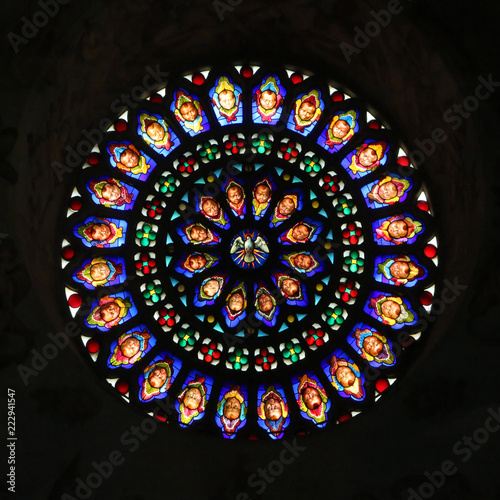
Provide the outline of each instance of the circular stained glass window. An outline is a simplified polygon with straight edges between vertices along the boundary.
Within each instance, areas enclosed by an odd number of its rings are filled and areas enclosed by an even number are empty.
[[[430,308],[434,293],[433,277],[437,263],[437,244],[430,203],[418,171],[410,163],[396,133],[357,96],[337,84],[317,76],[284,69],[245,66],[210,70],[169,79],[161,90],[124,112],[104,134],[74,178],[62,243],[62,263],[67,304],[84,347],[97,370],[126,401],[171,424],[215,432],[227,438],[281,437],[343,422],[372,404],[404,371],[426,323],[420,319]]]

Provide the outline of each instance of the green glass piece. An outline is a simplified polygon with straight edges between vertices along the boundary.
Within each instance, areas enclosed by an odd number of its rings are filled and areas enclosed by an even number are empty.
[[[149,242],[148,238],[142,238],[141,241],[141,246],[145,247],[149,246]]]
[[[185,348],[187,343],[185,339],[180,339],[179,344],[180,346],[184,348],[184,346]]]

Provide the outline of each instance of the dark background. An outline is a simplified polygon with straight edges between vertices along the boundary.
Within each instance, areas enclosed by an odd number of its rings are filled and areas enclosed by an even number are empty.
[[[499,343],[498,196],[500,86],[453,130],[442,114],[474,93],[481,77],[500,82],[498,59],[498,3],[490,1],[402,1],[402,11],[347,60],[339,45],[344,42],[354,46],[355,29],[363,31],[376,12],[389,6],[383,1],[300,1],[274,2],[221,0],[216,7],[209,1],[70,1],[34,33],[23,33],[23,28],[42,8],[36,1],[2,1],[2,76],[0,86],[0,312],[2,402],[8,387],[16,391],[16,494],[5,492],[6,498],[59,499],[65,492],[76,499],[77,477],[85,481],[94,468],[91,463],[105,461],[117,450],[125,460],[92,493],[92,498],[134,500],[154,498],[236,499],[245,490],[252,499],[300,498],[371,499],[408,499],[408,487],[417,489],[448,460],[456,466],[440,488],[426,487],[420,493],[438,499],[500,499],[499,461],[500,433],[476,432],[500,406],[497,358]],[[33,349],[40,351],[50,342],[48,334],[64,330],[57,275],[59,264],[58,219],[68,195],[70,175],[59,182],[50,164],[65,161],[65,146],[79,143],[83,131],[95,128],[102,117],[115,118],[110,104],[142,81],[148,66],[172,72],[230,62],[264,61],[300,66],[344,82],[380,111],[413,149],[440,127],[448,139],[437,146],[420,167],[427,183],[439,226],[440,288],[449,282],[467,286],[432,322],[421,356],[404,379],[371,408],[349,422],[296,440],[302,451],[263,491],[247,482],[249,477],[279,458],[284,444],[264,441],[235,442],[161,426],[136,448],[124,439],[145,417],[110,394],[111,388],[92,371],[73,345],[64,348],[24,384],[18,366],[33,367]],[[13,45],[13,34],[25,37]],[[6,403],[1,420],[6,428]],[[8,470],[4,456],[1,476]]]

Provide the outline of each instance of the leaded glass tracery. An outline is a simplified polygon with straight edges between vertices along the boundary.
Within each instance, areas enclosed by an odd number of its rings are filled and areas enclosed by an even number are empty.
[[[404,370],[412,343],[421,337],[419,315],[431,306],[437,260],[437,243],[430,203],[418,171],[410,163],[395,132],[369,111],[365,103],[345,89],[319,77],[283,69],[249,66],[207,70],[199,74],[173,77],[164,88],[118,118],[75,176],[62,245],[62,265],[70,314],[82,328],[81,339],[97,369],[127,401],[179,426],[210,429],[228,438],[258,435],[275,439],[346,420],[373,402]],[[158,401],[167,398],[173,404],[159,407]]]

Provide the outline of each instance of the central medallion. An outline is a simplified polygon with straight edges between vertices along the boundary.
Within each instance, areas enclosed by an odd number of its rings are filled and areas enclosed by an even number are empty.
[[[243,230],[235,235],[231,243],[230,253],[232,259],[237,266],[242,269],[250,269],[252,270],[261,267],[267,259],[269,255],[269,247],[266,239],[258,230]]]

